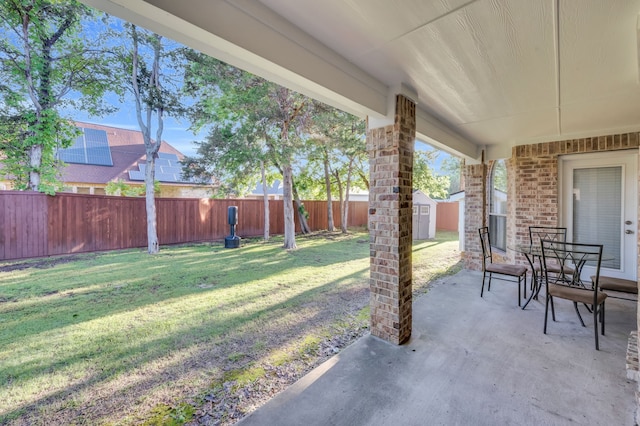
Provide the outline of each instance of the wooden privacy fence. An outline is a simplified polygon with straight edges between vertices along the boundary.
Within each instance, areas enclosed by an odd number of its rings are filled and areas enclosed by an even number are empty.
[[[436,229],[444,231],[458,231],[459,221],[459,204],[457,200],[453,202],[438,202],[436,209]]]
[[[53,196],[35,192],[0,191],[0,260],[4,260],[141,247],[147,246],[145,199],[141,198],[118,197],[61,193]],[[158,238],[160,245],[222,240],[230,231],[227,213],[228,206],[238,206],[238,222],[236,233],[242,237],[262,236],[264,219],[263,200],[235,199],[196,199],[156,198]],[[309,226],[313,231],[327,228],[327,201],[303,201],[309,215]],[[368,218],[368,202],[349,202],[348,226],[366,226]],[[270,200],[270,234],[284,234],[283,209],[283,200]],[[336,201],[332,206],[336,228],[340,225],[339,205]],[[296,231],[300,227],[296,216]]]

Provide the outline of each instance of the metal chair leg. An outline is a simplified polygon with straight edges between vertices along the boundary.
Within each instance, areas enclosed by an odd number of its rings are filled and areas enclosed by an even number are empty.
[[[597,307],[594,307],[593,310],[594,333],[595,339],[595,346],[596,350],[599,350],[598,327],[597,325],[598,321],[598,315],[597,311],[598,311]],[[577,306],[576,304],[576,308],[577,310]]]
[[[520,308],[521,304],[521,278],[523,278],[519,276],[518,279],[518,305]],[[525,284],[526,286],[526,282],[525,280]],[[526,292],[526,289],[525,290]]]
[[[574,308],[583,327],[586,327],[579,311],[578,308],[577,302],[573,302]]]
[[[481,297],[483,297],[483,293],[484,289],[486,276],[486,272],[483,272],[483,278],[481,292]]]
[[[546,334],[547,328],[548,312],[550,300],[550,297],[547,293],[546,297],[545,312],[544,324],[544,328],[543,333]]]

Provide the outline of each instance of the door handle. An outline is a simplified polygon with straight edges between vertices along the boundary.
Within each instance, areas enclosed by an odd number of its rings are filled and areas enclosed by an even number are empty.
[[[627,234],[632,234],[635,232],[632,230],[627,229],[625,232]]]

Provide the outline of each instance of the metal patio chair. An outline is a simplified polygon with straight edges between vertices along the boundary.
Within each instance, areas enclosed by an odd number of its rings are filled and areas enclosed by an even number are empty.
[[[541,240],[555,241],[562,242],[566,242],[566,238],[567,228],[561,227],[529,226],[530,244],[534,247],[540,247]],[[574,269],[568,265],[563,265],[562,267],[555,262],[549,261],[546,268],[548,272],[554,274],[557,280],[561,280],[567,282],[571,280],[571,277],[574,273]],[[537,275],[542,277],[545,274],[540,270],[538,270],[539,274]],[[540,268],[542,268],[542,259],[539,259],[540,263]]]
[[[481,227],[479,232],[483,255],[482,261],[483,273],[483,279],[481,291],[481,298],[483,294],[485,282],[488,276],[488,291],[490,291],[491,280],[494,274],[497,275],[496,279],[513,282],[517,282],[518,286],[518,306],[521,306],[521,291],[520,287],[522,282],[522,288],[524,292],[524,298],[526,298],[526,284],[527,268],[521,265],[493,263],[492,252],[488,227]]]
[[[596,350],[599,350],[598,329],[598,320],[601,325],[601,334],[604,335],[605,329],[605,301],[608,295],[599,289],[600,272],[603,246],[596,244],[570,243],[548,240],[541,240],[541,251],[543,262],[543,272],[546,285],[546,295],[544,329],[544,335],[547,331],[548,315],[549,306],[551,306],[552,318],[556,322],[554,303],[554,299],[559,298],[572,301],[576,312],[583,328],[585,324],[578,309],[578,302],[586,305],[593,317],[595,344]],[[574,265],[574,273],[570,281],[562,280],[551,274],[546,265],[553,263],[562,266]],[[581,282],[580,277],[580,272],[586,263],[595,264],[595,270],[591,282]]]

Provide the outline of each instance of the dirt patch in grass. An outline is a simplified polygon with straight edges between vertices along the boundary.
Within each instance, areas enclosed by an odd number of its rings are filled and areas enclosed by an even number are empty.
[[[28,269],[33,268],[44,269],[51,268],[57,265],[73,262],[81,259],[86,260],[98,256],[94,253],[89,253],[87,254],[81,254],[47,258],[30,259],[26,261],[6,264],[0,264],[0,272],[8,272]]]
[[[303,328],[297,330],[293,343],[287,330],[271,333],[263,333],[253,338],[260,338],[265,350],[255,351],[253,347],[255,340],[250,337],[234,344],[234,353],[242,352],[246,354],[241,363],[228,363],[226,372],[218,379],[213,381],[211,387],[207,392],[191,401],[194,411],[188,425],[232,425],[298,380],[314,368],[339,352],[357,339],[368,333],[369,327],[368,315],[362,315],[361,311],[366,310],[369,302],[369,290],[364,288],[361,290],[334,294],[324,302],[314,307],[318,314],[308,318]]]

